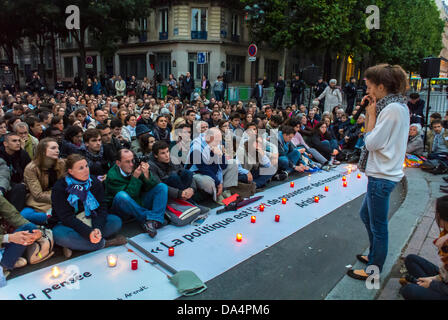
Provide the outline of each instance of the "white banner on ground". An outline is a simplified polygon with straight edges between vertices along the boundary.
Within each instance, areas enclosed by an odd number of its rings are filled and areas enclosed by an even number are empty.
[[[343,187],[342,175],[348,170],[341,166],[335,170],[317,173],[294,181],[295,187],[291,187],[289,182],[266,190],[258,194],[265,197],[237,211],[216,214],[217,209],[211,210],[209,216],[201,226],[193,226],[177,227],[170,225],[160,229],[156,238],[152,239],[145,234],[141,234],[131,239],[177,270],[192,270],[205,282],[210,280],[310,224],[366,192],[367,179],[363,173],[360,178],[356,177],[359,172],[353,169],[352,174],[347,174],[347,187]],[[8,281],[7,286],[0,289],[0,299],[65,299],[78,300],[101,299],[176,299],[179,295],[174,286],[170,283],[165,274],[128,251],[124,246],[93,252],[59,264],[60,270],[75,269],[77,276],[65,278],[68,283],[78,287],[68,288],[63,276],[57,279],[51,279],[51,266]],[[118,266],[110,269],[106,263],[106,256],[111,253],[118,254]],[[131,270],[131,262],[135,258],[139,263],[138,271]],[[174,247],[175,253],[173,257],[168,257],[168,247]],[[236,233],[242,233],[242,242],[236,242]],[[262,202],[265,206],[264,212],[260,212],[258,208]],[[275,215],[280,215],[280,222],[274,222]],[[256,222],[251,224],[251,216],[256,216]],[[286,205],[280,200],[284,197],[288,199]],[[319,203],[314,202],[314,196],[319,196]],[[324,189],[325,185],[330,189],[327,193]]]

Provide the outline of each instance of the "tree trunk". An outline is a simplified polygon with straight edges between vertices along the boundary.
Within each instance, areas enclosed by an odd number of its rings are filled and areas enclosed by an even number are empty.
[[[53,71],[53,75],[54,85],[56,85],[57,79],[57,72],[56,55],[56,49],[55,51],[56,43],[56,38],[53,32],[51,34],[51,45],[52,51]]]
[[[85,42],[84,44],[85,34],[85,28],[81,28],[78,35],[78,31],[71,31],[74,38],[78,45],[79,50],[80,54],[80,62],[78,65],[78,73],[83,82],[83,89],[84,91],[86,87],[87,77],[85,65],[86,55]]]

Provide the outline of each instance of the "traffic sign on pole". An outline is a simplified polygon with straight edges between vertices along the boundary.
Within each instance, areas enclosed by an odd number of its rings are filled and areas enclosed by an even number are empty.
[[[249,62],[255,62],[256,61],[256,57],[250,57],[248,58]]]
[[[250,57],[255,57],[257,53],[257,46],[254,44],[250,44],[252,45],[249,45],[248,49],[248,53]]]
[[[197,64],[206,64],[207,62],[207,53],[205,52],[198,52],[197,55]]]

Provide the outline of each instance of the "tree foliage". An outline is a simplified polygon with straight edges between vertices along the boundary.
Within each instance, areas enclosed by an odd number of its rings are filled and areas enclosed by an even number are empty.
[[[275,49],[286,48],[320,49],[354,57],[358,62],[365,53],[369,53],[373,61],[377,61],[400,64],[409,71],[416,71],[423,57],[433,55],[438,56],[442,47],[442,35],[444,24],[434,0],[379,0],[374,3],[380,8],[380,30],[368,30],[365,23],[369,14],[365,12],[371,1],[367,0],[266,0],[262,1],[252,0],[240,0],[245,5],[252,5],[256,4],[265,11],[264,19],[249,19],[248,24],[253,41],[267,43]]]

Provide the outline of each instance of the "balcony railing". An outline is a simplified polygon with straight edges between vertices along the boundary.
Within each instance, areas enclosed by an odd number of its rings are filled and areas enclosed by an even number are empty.
[[[139,37],[139,42],[146,42],[147,40],[147,34],[148,33],[144,32],[140,34]]]
[[[159,40],[168,40],[168,32],[159,32]]]
[[[207,31],[191,31],[191,39],[207,40]]]

